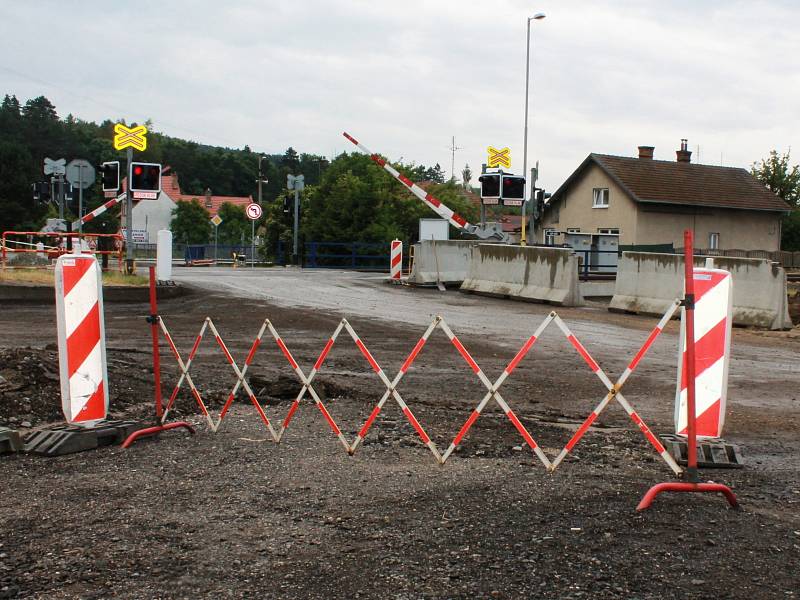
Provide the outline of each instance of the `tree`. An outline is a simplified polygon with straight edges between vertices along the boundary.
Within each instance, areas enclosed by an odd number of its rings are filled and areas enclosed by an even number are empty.
[[[790,160],[790,150],[780,156],[776,150],[772,150],[768,158],[753,164],[751,173],[771,190],[794,208],[800,208],[800,165],[789,166]]]
[[[175,241],[190,244],[204,244],[209,242],[211,232],[210,213],[194,198],[191,202],[179,201],[176,207],[172,212],[171,228]]]
[[[242,206],[235,205],[226,201],[219,207],[218,214],[223,221],[218,230],[219,243],[223,245],[237,245],[241,243],[243,234],[248,238],[250,234],[251,226]]]
[[[434,167],[426,169],[423,176],[423,179],[436,183],[441,184],[445,183],[445,176],[438,162]]]
[[[472,173],[470,168],[468,164],[464,164],[466,165],[462,171],[462,184],[465,189],[470,190],[470,184],[472,177]]]
[[[800,251],[800,165],[790,166],[790,149],[780,156],[776,150],[772,150],[768,158],[753,164],[751,171],[752,174],[792,207],[792,212],[783,218],[782,223],[781,249],[789,251]]]

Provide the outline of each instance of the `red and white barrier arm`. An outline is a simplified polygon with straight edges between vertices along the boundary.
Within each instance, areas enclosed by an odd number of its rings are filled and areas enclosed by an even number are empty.
[[[97,208],[83,216],[82,218],[77,220],[72,223],[73,230],[75,230],[81,225],[89,222],[109,209],[112,208],[121,202],[126,196],[125,192],[109,200]]]
[[[237,378],[237,386],[241,384],[253,405],[256,409],[262,421],[267,428],[273,440],[277,442],[277,435],[272,425],[263,408],[244,376],[244,374],[239,368],[215,326],[213,321],[209,320],[209,326],[215,339],[222,350],[228,362],[231,366]],[[214,431],[216,431],[222,420],[221,415],[217,422]],[[231,401],[230,395],[227,401]],[[230,406],[226,400],[226,406]]]
[[[556,323],[587,364],[600,379],[606,387],[608,393],[582,424],[550,466],[550,472],[554,471],[574,447],[605,408],[612,398],[616,398],[619,403],[658,453],[675,474],[683,472],[658,439],[621,393],[621,388],[660,334],[681,303],[677,299],[670,307],[626,368],[616,385],[612,385],[607,376],[562,320],[556,315]]]
[[[188,371],[192,361],[196,353],[208,325],[210,319],[206,318],[201,328],[200,332],[196,338],[186,364],[185,365],[176,346],[165,324],[163,317],[159,317],[159,321],[162,332],[178,364],[181,374],[179,380],[172,393],[165,409],[161,420],[162,424],[166,421],[171,408],[185,379],[190,387],[191,392],[197,403],[201,411],[206,418],[211,430],[214,431],[215,425],[203,400]]]
[[[347,133],[345,131],[343,135],[361,150],[370,156],[373,161],[384,169],[397,180],[404,185],[416,196],[433,210],[441,217],[447,221],[456,228],[469,231],[476,227],[470,224],[464,218],[453,211],[434,196],[424,190],[409,179],[401,174],[378,155],[371,151]]]
[[[534,333],[525,343],[505,368],[494,384],[490,385],[488,391],[463,425],[443,456],[443,463],[452,454],[475,422],[491,398],[494,397],[498,404],[532,450],[546,467],[550,468],[550,461],[506,402],[499,394],[499,388],[527,354],[553,319],[552,313],[543,321]]]
[[[433,320],[406,359],[390,385],[370,414],[351,445],[351,454],[353,454],[366,436],[369,430],[388,398],[396,388],[426,343],[429,337],[442,318],[438,316]],[[404,413],[413,426],[415,419],[412,422],[405,410]],[[405,406],[404,402],[399,406]]]
[[[339,324],[318,358],[309,375],[306,376],[270,322],[268,327],[277,344],[303,385],[295,400],[289,410],[276,440],[280,441],[292,418],[306,392],[310,393],[315,404],[325,419],[331,429],[348,452],[350,451],[350,446],[333,417],[327,409],[311,383],[322,365],[326,357],[344,326],[344,318]]]

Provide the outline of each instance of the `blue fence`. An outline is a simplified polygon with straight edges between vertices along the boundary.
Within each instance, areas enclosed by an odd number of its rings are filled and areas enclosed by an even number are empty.
[[[338,242],[320,242],[312,241],[301,244],[299,249],[301,254],[300,259],[302,266],[309,268],[324,268],[358,270],[388,270],[390,247],[388,243]],[[276,250],[276,263],[281,264],[291,263],[292,244],[287,242],[279,241]]]

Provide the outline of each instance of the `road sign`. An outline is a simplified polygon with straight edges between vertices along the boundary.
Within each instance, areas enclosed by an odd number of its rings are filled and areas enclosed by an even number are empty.
[[[114,129],[115,134],[113,142],[115,150],[121,150],[129,147],[135,150],[144,151],[147,146],[147,142],[146,138],[147,130],[145,126],[138,126],[130,128],[120,123],[116,123]]]
[[[81,159],[74,159],[67,164],[65,169],[67,181],[74,187],[79,187],[86,189],[95,183],[96,175],[94,167],[88,161]]]
[[[246,208],[246,214],[249,219],[254,221],[260,219],[262,215],[262,208],[259,204],[255,203],[250,203]]]
[[[58,175],[62,175],[65,173],[66,165],[66,161],[64,158],[55,160],[48,158],[44,158],[44,174],[48,175],[51,174]]]
[[[488,166],[491,168],[496,168],[500,167],[511,168],[511,159],[510,150],[508,147],[499,149],[489,146],[487,150],[488,152]]]
[[[135,199],[141,199],[154,200],[158,198],[159,192],[141,191],[133,191],[131,196]]]
[[[149,243],[149,232],[145,229],[132,229],[132,241],[138,243]],[[127,238],[127,228],[121,228],[121,233],[123,237]]]
[[[210,219],[210,222],[216,227],[218,227],[223,221],[223,219],[218,215],[216,215]]]

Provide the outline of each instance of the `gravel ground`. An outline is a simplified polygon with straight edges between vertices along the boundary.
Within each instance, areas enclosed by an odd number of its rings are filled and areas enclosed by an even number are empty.
[[[253,407],[241,395],[216,435],[207,430],[188,393],[179,394],[175,413],[199,425],[195,437],[179,431],[139,442],[127,451],[117,447],[53,459],[19,455],[0,456],[0,597],[21,598],[521,598],[794,598],[800,589],[800,500],[798,372],[786,367],[800,346],[795,339],[736,330],[733,355],[749,372],[733,372],[726,437],[742,446],[746,469],[703,471],[703,477],[731,485],[743,507],[732,511],[720,496],[664,494],[643,514],[633,509],[651,484],[672,479],[671,473],[618,406],[610,406],[555,474],[548,474],[503,414],[491,403],[449,461],[439,467],[391,398],[354,456],[348,456],[310,400],[302,404],[280,444],[271,442]],[[551,459],[602,395],[602,387],[563,339],[549,333],[500,390]],[[304,370],[308,371],[341,315],[217,292],[193,295],[163,303],[161,311],[182,352],[187,353],[205,315],[211,315],[240,365],[262,320],[269,316]],[[53,369],[53,308],[6,307],[0,328],[0,420],[28,420],[33,428],[55,416],[46,401]],[[485,391],[441,332],[435,333],[398,389],[437,445],[444,450]],[[113,414],[143,418],[152,397],[145,306],[117,305],[106,310]],[[314,383],[345,435],[352,439],[385,389],[351,341],[340,336]],[[463,323],[479,306],[491,319],[510,310],[540,320],[547,307],[447,294],[443,312],[453,314],[457,334],[493,381],[530,332],[518,330],[500,339]],[[656,431],[670,431],[674,386],[674,332],[672,328],[631,380],[625,395]],[[585,343],[613,378],[647,335],[652,319],[563,310],[576,331],[596,330]],[[371,318],[369,309],[352,310],[347,317],[391,379],[425,328]],[[265,339],[250,369],[250,381],[273,422],[280,424],[299,386],[276,344]],[[217,411],[236,379],[210,335],[201,347],[192,374],[209,405]],[[165,356],[165,394],[175,383],[174,361]],[[42,363],[28,380],[16,367]],[[397,290],[407,304],[418,291]],[[435,302],[427,290],[418,296],[424,304]],[[608,360],[609,349],[620,350],[620,359]]]

